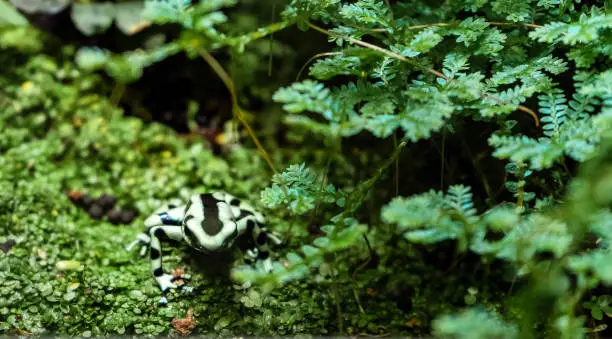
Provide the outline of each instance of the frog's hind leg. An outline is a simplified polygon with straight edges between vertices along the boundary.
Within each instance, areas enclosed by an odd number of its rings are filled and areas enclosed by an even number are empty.
[[[272,271],[272,262],[270,256],[269,239],[277,245],[281,243],[279,237],[268,231],[265,226],[266,220],[263,214],[256,211],[254,207],[247,203],[225,192],[216,192],[214,197],[225,202],[231,206],[238,228],[238,233],[242,234],[246,233],[251,235],[256,247],[247,251],[247,255],[246,259],[249,261],[262,260],[265,270]]]
[[[281,243],[281,241],[278,237],[269,232],[265,226],[257,221],[257,217],[250,215],[243,218],[238,221],[239,228],[244,227],[245,229],[245,233],[250,234],[254,243],[254,248],[247,251],[247,261],[262,261],[263,266],[266,271],[272,271],[272,261],[270,256],[271,252],[269,244],[270,244],[269,239],[277,245]]]

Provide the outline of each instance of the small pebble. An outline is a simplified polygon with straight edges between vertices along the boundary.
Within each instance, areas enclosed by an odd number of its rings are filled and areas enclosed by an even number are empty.
[[[81,194],[77,200],[76,203],[83,208],[88,208],[92,205],[93,201],[93,198],[87,194]]]
[[[308,230],[311,235],[322,235],[323,233],[321,229],[320,224],[316,223],[312,223],[308,225]]]
[[[11,239],[3,243],[0,243],[0,250],[5,253],[9,252],[10,250],[16,243],[14,240]]]
[[[103,209],[98,205],[96,203],[89,208],[88,213],[93,219],[101,219],[104,213]]]
[[[135,211],[131,210],[126,210],[121,213],[121,220],[124,224],[128,224],[130,223],[136,218],[137,214]]]
[[[113,209],[107,213],[107,216],[109,220],[112,224],[120,224],[122,221],[122,212],[116,209]]]
[[[107,211],[113,208],[116,202],[116,200],[113,196],[106,194],[102,194],[96,201],[97,204],[105,211]]]

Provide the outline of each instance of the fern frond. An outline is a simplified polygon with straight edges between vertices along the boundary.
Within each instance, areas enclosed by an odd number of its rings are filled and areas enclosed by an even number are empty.
[[[360,66],[360,58],[353,56],[348,56],[339,55],[317,60],[310,68],[309,74],[319,80],[328,80],[337,75],[358,75],[361,73]]]
[[[472,217],[476,215],[476,210],[472,201],[473,194],[471,192],[471,187],[467,186],[459,185],[449,186],[448,192],[446,196],[446,203],[448,207],[461,215],[465,217]]]
[[[354,3],[341,6],[340,15],[346,19],[369,27],[377,27],[390,28],[391,25],[388,19],[389,15],[388,7],[384,3],[383,1],[377,0],[359,0]]]
[[[566,104],[567,101],[561,89],[553,89],[552,92],[545,95],[538,96],[540,107],[540,113],[546,115],[539,120],[543,123],[544,134],[549,137],[555,137],[559,135],[560,126],[565,122],[567,113],[568,106]]]
[[[573,99],[569,101],[569,105],[570,109],[568,113],[569,118],[573,120],[582,120],[588,118],[595,110],[595,106],[599,105],[600,101],[598,98],[585,96],[579,93],[574,93]]]
[[[329,120],[333,120],[335,112],[329,89],[325,88],[323,84],[310,80],[306,80],[302,82],[293,84],[289,87],[279,89],[273,96],[274,101],[284,104],[282,108],[291,113],[297,113],[305,111],[310,111],[319,113]]]
[[[488,140],[490,145],[496,148],[493,154],[496,157],[502,159],[508,159],[514,162],[526,162],[530,163],[530,167],[537,170],[551,167],[555,161],[563,155],[563,146],[553,142],[550,139],[544,138],[538,140],[523,136],[506,136],[492,135]]]
[[[520,22],[524,21],[531,16],[532,11],[531,4],[534,0],[496,0],[491,3],[493,11],[497,13],[497,14],[506,15],[506,19],[513,22]]]
[[[460,22],[458,26],[450,29],[449,32],[450,34],[457,35],[456,41],[461,42],[467,47],[478,40],[485,32],[489,25],[484,18],[476,17],[470,17]]]
[[[600,31],[608,28],[612,28],[612,14],[604,14],[594,11],[589,15],[585,14],[581,14],[578,22],[569,23],[555,22],[546,25],[533,31],[528,35],[540,42],[545,42],[549,43],[559,41],[569,45],[574,45],[577,43],[588,43],[598,40]]]

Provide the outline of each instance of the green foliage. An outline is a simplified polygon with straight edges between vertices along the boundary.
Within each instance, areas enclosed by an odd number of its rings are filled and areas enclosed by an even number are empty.
[[[318,203],[335,203],[342,208],[345,200],[343,192],[338,192],[334,186],[330,184],[324,187],[322,181],[320,184],[317,179],[304,164],[299,165],[293,165],[286,169],[283,173],[276,175],[272,178],[273,185],[267,188],[261,192],[261,201],[269,208],[278,208],[284,205],[294,214],[303,214],[315,208]]]
[[[609,2],[540,0],[392,1],[295,0],[284,2],[146,0],[141,14],[155,29],[176,28],[179,32],[166,42],[115,54],[102,48],[63,46],[29,25],[13,11],[0,14],[0,60],[6,65],[0,73],[0,168],[0,210],[9,211],[1,223],[0,245],[15,241],[10,250],[0,253],[0,328],[11,334],[111,335],[116,334],[170,334],[171,319],[183,316],[191,306],[199,323],[195,334],[236,335],[434,335],[445,338],[582,338],[605,324],[610,298],[600,290],[611,286],[612,126],[612,21]],[[219,188],[255,202],[267,212],[269,228],[283,234],[286,241],[273,255],[273,271],[242,264],[239,253],[231,252],[230,279],[191,269],[196,295],[169,294],[170,307],[156,307],[157,292],[147,264],[117,249],[141,230],[142,217],[128,227],[116,228],[104,220],[93,220],[71,204],[62,192],[76,189],[94,195],[109,192],[145,216],[169,198]],[[104,81],[91,73],[102,71],[124,86],[140,81],[146,69],[181,53],[192,59],[204,57],[231,95],[235,120],[219,128],[237,133],[240,143],[225,144],[219,157],[205,143],[192,141],[199,128],[189,120],[192,134],[185,139],[163,126],[127,116],[107,99]],[[102,32],[113,24],[129,28],[135,17],[117,9],[120,3],[73,4],[73,21],[86,35]],[[210,262],[170,247],[167,264]],[[266,148],[264,162],[242,135],[257,136],[256,146]],[[189,99],[204,108],[215,91]],[[108,9],[91,21],[93,9]],[[172,69],[174,75],[192,71]]]
[[[14,8],[9,5],[7,1],[3,0],[0,3],[0,24],[5,25],[27,25],[28,23],[26,19]]]
[[[602,320],[604,313],[607,315],[612,313],[612,308],[610,305],[611,299],[612,297],[608,295],[602,295],[598,297],[592,297],[591,301],[584,302],[583,305],[585,308],[590,309],[591,314],[594,319],[598,320]]]
[[[589,113],[594,110],[589,100],[580,95],[574,95],[575,99],[568,104],[565,96],[561,90],[555,89],[551,94],[539,96],[540,102],[540,112],[545,116],[541,119],[544,137],[536,139],[523,136],[511,136],[493,135],[489,140],[490,145],[496,148],[494,155],[502,159],[509,159],[515,162],[529,162],[532,169],[539,170],[551,167],[556,161],[563,161],[563,155],[567,155],[575,160],[582,162],[592,158],[597,152],[597,148],[602,132],[595,124]]]
[[[599,31],[608,28],[612,27],[612,15],[607,15],[602,13],[595,6],[590,13],[581,13],[578,22],[567,23],[559,22],[553,22],[535,30],[529,36],[541,42],[553,42],[560,41],[566,44],[573,45],[579,43],[588,43],[599,39]]]
[[[355,220],[345,218],[343,227],[339,230],[337,226],[333,225],[326,225],[321,228],[326,235],[313,240],[312,245],[307,244],[301,246],[302,255],[295,252],[290,252],[279,262],[275,262],[272,272],[268,272],[261,268],[253,268],[249,266],[238,267],[232,271],[233,278],[239,282],[247,282],[254,283],[262,287],[263,290],[268,292],[277,287],[292,281],[303,279],[310,276],[310,270],[323,264],[327,256],[354,246],[355,242],[365,233],[366,229],[365,225],[358,224]]]
[[[401,197],[393,199],[382,211],[382,217],[385,222],[398,224],[398,229],[408,241],[420,243],[434,243],[449,239],[468,239],[471,226],[474,222],[475,211],[471,199],[470,187],[456,186],[451,186],[446,196],[432,191],[406,199]],[[463,248],[467,245],[464,240]]]
[[[518,331],[515,325],[505,323],[497,314],[491,313],[481,309],[469,309],[459,314],[442,316],[434,322],[434,333],[438,336],[446,338],[502,338],[519,338]]]

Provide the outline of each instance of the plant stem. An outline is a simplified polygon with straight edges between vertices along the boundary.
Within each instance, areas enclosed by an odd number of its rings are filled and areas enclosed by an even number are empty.
[[[399,196],[399,158],[396,158],[395,161],[395,195],[398,196]],[[397,133],[398,132],[394,131],[393,136],[394,147],[396,148],[398,147],[397,138]]]
[[[242,46],[247,43],[266,37],[293,25],[296,21],[284,21],[280,22],[274,23],[264,27],[260,28],[256,31],[251,33],[234,37],[230,37],[224,40],[220,43],[214,45],[215,49],[216,47],[227,46],[238,47]]]
[[[403,29],[412,30],[428,28],[433,27],[442,27],[457,26],[459,23],[434,23],[432,24],[428,24],[409,26],[403,28]],[[522,23],[496,22],[487,22],[487,24],[495,26],[523,26],[533,28],[539,28],[544,27],[536,24]],[[376,28],[374,29],[370,29],[370,31],[375,32],[385,32],[388,30],[384,28]]]
[[[446,137],[446,133],[444,130],[442,133],[442,138],[441,157],[441,161],[440,180],[440,190],[443,190],[444,186],[443,184],[444,182],[444,176],[445,156],[445,151]]]
[[[119,104],[124,93],[126,88],[125,84],[120,82],[116,82],[111,94],[110,100],[113,106],[117,106]]]
[[[303,71],[309,63],[313,61],[314,59],[325,56],[340,55],[344,54],[341,52],[325,52],[323,53],[319,53],[315,55],[308,59],[300,69],[296,77],[296,82],[298,81]]]
[[[274,32],[273,32],[271,33],[270,34],[269,55],[268,66],[268,76],[272,76],[272,56],[274,41]],[[273,4],[272,9],[272,21],[274,21],[275,15],[275,10],[276,4]]]
[[[230,76],[214,57],[204,49],[200,48],[198,52],[203,59],[209,64],[225,84],[232,98],[233,106],[233,111],[236,117],[245,127],[248,133],[265,160],[274,173],[274,174],[278,174],[278,172],[264,147],[261,144],[251,127],[245,119],[243,110],[239,105],[233,82]],[[286,188],[283,184],[283,187],[286,191]]]

